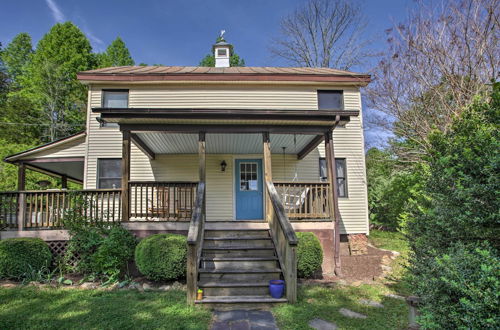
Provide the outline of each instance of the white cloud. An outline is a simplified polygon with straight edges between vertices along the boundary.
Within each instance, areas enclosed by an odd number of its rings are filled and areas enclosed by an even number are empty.
[[[56,3],[52,0],[46,0],[46,2],[50,10],[55,21],[61,23],[59,22],[63,22],[66,20],[65,16]]]

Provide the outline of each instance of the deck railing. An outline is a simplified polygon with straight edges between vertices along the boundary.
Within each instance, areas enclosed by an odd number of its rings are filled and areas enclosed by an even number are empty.
[[[166,182],[153,181],[149,182],[129,182],[130,210],[130,218],[140,218],[147,221],[187,221],[191,220],[195,199],[197,184],[196,182]]]
[[[275,182],[274,185],[278,194],[283,204],[287,217],[292,220],[321,219],[330,219],[330,213],[328,200],[329,184],[325,182]]]
[[[296,249],[298,242],[298,240],[294,230],[285,212],[285,210],[273,182],[267,180],[266,185],[269,200],[272,207],[269,216],[266,216],[266,220],[268,221],[271,235],[273,240],[286,284],[286,297],[290,303],[295,303],[297,298],[297,262]]]
[[[194,304],[197,290],[198,273],[204,238],[205,217],[205,202],[206,198],[205,193],[205,182],[199,182],[194,208],[191,219],[187,239],[188,248],[187,259],[187,273],[186,277],[187,283],[187,300],[189,304]]]
[[[73,210],[79,213],[91,222],[115,222],[120,221],[121,215],[121,190],[117,189],[93,189],[91,190],[82,190],[72,191],[62,190],[28,191],[0,193],[0,219],[7,223],[9,228],[15,228],[28,229],[32,228],[41,229],[61,228],[63,225],[63,219],[69,210]],[[18,221],[22,221],[21,225]]]

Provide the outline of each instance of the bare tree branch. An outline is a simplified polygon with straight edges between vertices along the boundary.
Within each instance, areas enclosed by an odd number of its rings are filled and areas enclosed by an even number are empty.
[[[368,54],[366,47],[369,41],[362,38],[362,33],[366,27],[366,19],[361,13],[361,8],[355,1],[343,0],[334,1],[324,0],[310,0],[305,5],[299,8],[281,21],[281,35],[273,40],[273,44],[270,48],[271,52],[276,56],[283,58],[295,66],[318,67],[334,67],[338,69],[346,70],[365,61]]]

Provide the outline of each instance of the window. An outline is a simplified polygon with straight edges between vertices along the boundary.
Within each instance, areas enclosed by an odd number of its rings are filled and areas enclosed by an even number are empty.
[[[339,110],[343,109],[343,91],[333,90],[318,90],[317,95],[318,93],[318,110]]]
[[[129,90],[102,90],[102,107],[107,108],[128,108],[128,96]],[[100,127],[118,127],[118,123],[112,123],[100,122]]]
[[[227,56],[227,49],[218,49],[218,56]]]
[[[337,158],[335,159],[338,193],[339,197],[348,197],[347,190],[347,183],[346,162],[346,158]],[[327,181],[327,177],[326,158],[320,158],[319,161],[320,177],[321,181]]]
[[[98,159],[98,179],[97,185],[98,189],[102,189],[121,188],[121,159]]]
[[[128,101],[129,91],[127,90],[102,90],[102,107],[107,108],[128,108]]]
[[[254,191],[258,190],[258,180],[257,167],[258,169],[257,163],[252,163],[240,163],[240,191]]]

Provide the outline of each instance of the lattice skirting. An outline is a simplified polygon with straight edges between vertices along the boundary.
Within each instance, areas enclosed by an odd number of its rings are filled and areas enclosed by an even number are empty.
[[[46,241],[53,255],[54,259],[55,260],[56,260],[64,258],[65,254],[66,254],[67,250],[68,241],[60,240],[56,241]],[[70,260],[68,262],[70,266],[74,266],[78,263],[79,259],[78,256],[72,256]]]

